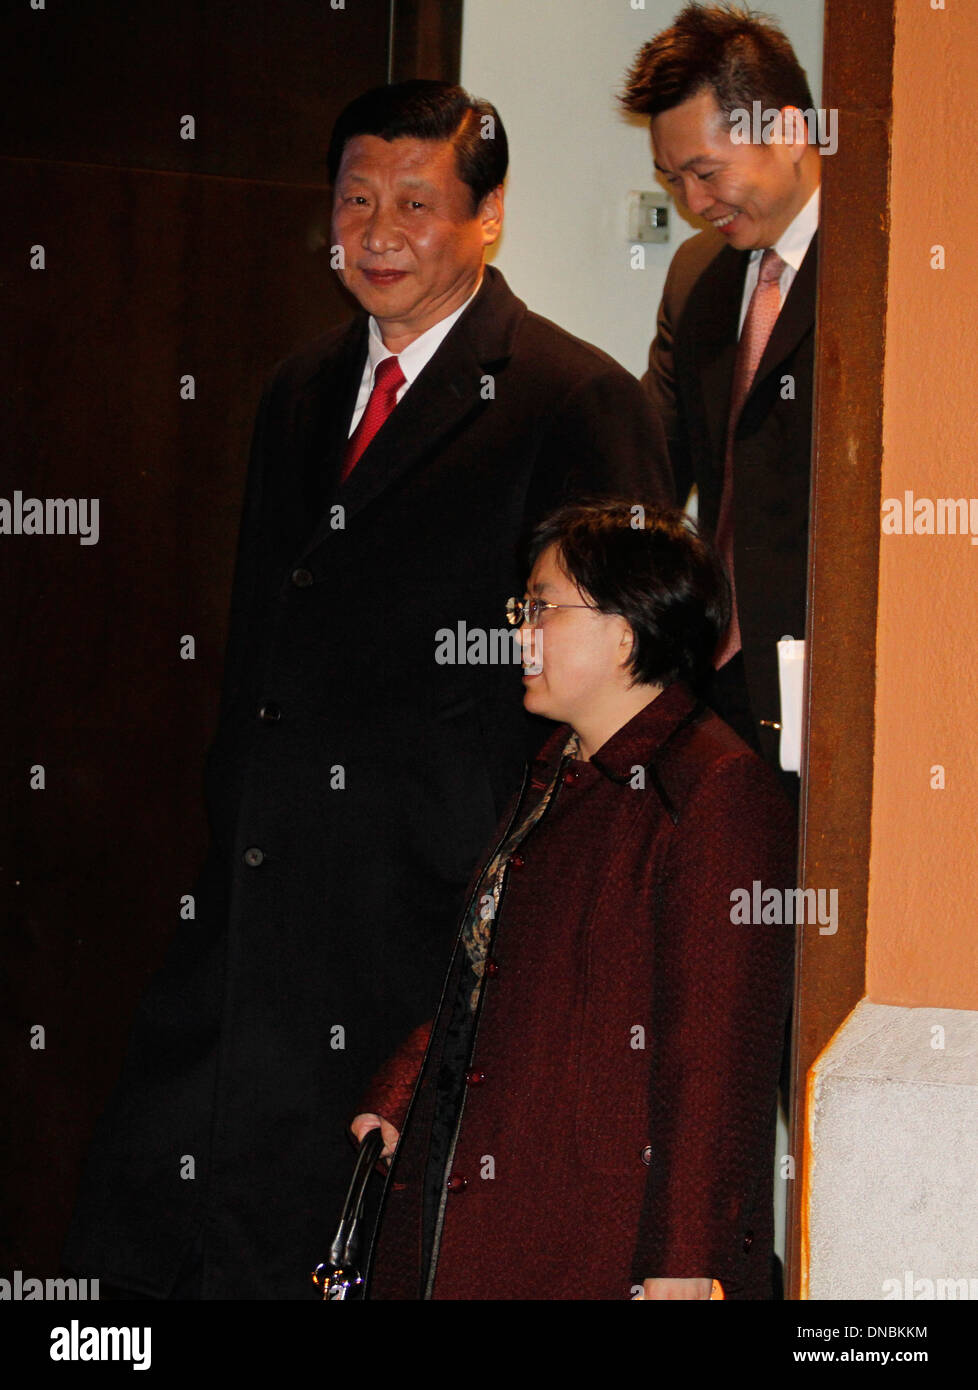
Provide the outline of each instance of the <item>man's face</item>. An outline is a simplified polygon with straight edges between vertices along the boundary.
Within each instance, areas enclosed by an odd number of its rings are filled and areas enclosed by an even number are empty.
[[[343,247],[345,267],[337,273],[365,310],[376,318],[386,345],[397,351],[464,303],[474,289],[482,270],[484,248],[497,240],[502,224],[502,189],[495,190],[473,211],[471,189],[457,176],[453,142],[399,138],[389,142],[373,135],[360,135],[346,143],[335,185],[332,222],[332,243]]]
[[[733,143],[731,122],[721,114],[712,91],[704,91],[652,119],[651,130],[656,166],[676,197],[693,215],[707,219],[738,251],[772,247],[807,201],[817,181],[817,169],[805,158],[808,146],[804,136],[804,122],[799,122],[797,138],[789,143]]]

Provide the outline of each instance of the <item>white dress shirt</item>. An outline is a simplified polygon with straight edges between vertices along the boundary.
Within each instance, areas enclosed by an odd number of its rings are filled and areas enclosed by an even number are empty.
[[[433,356],[453,326],[473,300],[481,284],[481,275],[479,282],[467,300],[457,309],[421,334],[398,354],[394,354],[384,344],[378,324],[372,314],[369,319],[368,353],[355,406],[347,436],[352,436],[363,414],[372,391],[377,365],[386,358],[396,355],[405,380],[395,396],[398,403]]]
[[[779,279],[780,299],[779,309],[782,306],[809,247],[818,225],[820,188],[816,188],[808,201],[775,244],[773,248],[786,263]],[[751,251],[744,286],[738,332],[738,337],[742,330],[748,307],[758,280],[760,263],[765,247]]]

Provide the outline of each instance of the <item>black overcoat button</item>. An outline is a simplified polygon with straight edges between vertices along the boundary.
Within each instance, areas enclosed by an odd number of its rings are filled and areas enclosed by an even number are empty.
[[[314,577],[311,572],[307,569],[301,567],[295,569],[291,575],[291,581],[294,586],[300,588],[310,587],[314,582]]]
[[[264,722],[271,723],[278,722],[281,718],[281,711],[279,706],[273,702],[265,702],[259,707],[258,714],[260,719]]]
[[[250,867],[258,867],[263,861],[264,855],[261,849],[256,847],[250,847],[244,853],[244,862]]]

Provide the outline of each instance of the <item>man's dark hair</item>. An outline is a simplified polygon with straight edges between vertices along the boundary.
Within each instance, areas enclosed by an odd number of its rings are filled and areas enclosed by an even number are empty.
[[[797,107],[804,111],[814,107],[809,84],[790,43],[773,20],[734,3],[704,5],[689,2],[677,16],[673,25],[642,46],[628,74],[620,102],[629,113],[652,118],[710,89],[722,114],[729,117],[734,110],[750,110],[752,101],[759,100],[765,108]]]
[[[439,81],[416,79],[372,89],[351,101],[341,112],[334,125],[327,154],[327,169],[330,181],[335,184],[346,143],[358,135],[372,135],[390,141],[400,138],[454,142],[457,176],[470,188],[475,211],[485,196],[503,182],[508,168],[508,142],[502,122],[493,104],[470,96],[463,88]]]
[[[714,654],[729,617],[729,587],[716,554],[680,511],[643,503],[614,500],[569,504],[549,516],[535,529],[530,544],[530,565],[551,543],[557,546],[557,563],[580,590],[585,599],[602,612],[624,616],[636,638],[628,667],[636,683],[667,685],[680,678],[694,689],[703,689],[712,673]]]

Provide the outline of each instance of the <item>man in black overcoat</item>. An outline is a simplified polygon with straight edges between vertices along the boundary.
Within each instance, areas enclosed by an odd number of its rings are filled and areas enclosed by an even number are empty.
[[[541,732],[528,728],[516,645],[490,638],[505,629],[505,600],[524,591],[519,544],[536,521],[564,500],[601,493],[669,499],[668,457],[660,423],[639,383],[606,355],[530,312],[483,257],[501,229],[507,139],[494,108],[442,83],[405,83],[359,97],[338,119],[328,161],[334,190],[333,253],[362,313],[279,367],[264,393],[256,425],[240,536],[219,728],[207,764],[212,845],[196,894],[196,919],[183,925],[139,1010],[122,1079],[95,1135],[64,1260],[117,1289],[150,1297],[314,1298],[309,1272],[322,1257],[352,1167],[347,1124],[378,1065],[435,1010],[466,881]]]
[[[787,38],[774,26],[751,15],[744,7],[688,4],[670,27],[642,47],[633,64],[622,101],[629,112],[649,116],[657,170],[685,209],[711,225],[680,245],[669,268],[644,382],[666,428],[679,505],[696,485],[699,521],[706,534],[715,536],[734,579],[740,639],[723,649],[711,703],[738,733],[778,766],[780,706],[776,645],[781,636],[805,636],[820,162],[828,131],[817,121],[807,80]],[[738,356],[767,250],[778,254],[776,318],[738,411],[733,403]],[[731,547],[724,546],[723,501],[730,428],[729,470]]]

